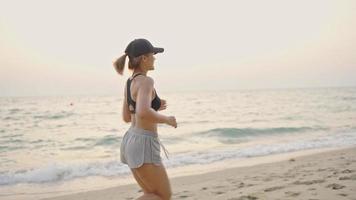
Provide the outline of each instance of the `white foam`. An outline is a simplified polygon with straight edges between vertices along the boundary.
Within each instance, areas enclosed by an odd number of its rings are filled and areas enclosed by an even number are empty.
[[[35,183],[52,182],[65,180],[69,180],[74,178],[90,176],[115,176],[125,174],[129,172],[128,168],[123,165],[120,161],[111,161],[103,163],[98,162],[88,163],[57,163],[59,162],[52,163],[40,168],[31,169],[27,170],[22,170],[14,172],[7,172],[0,174],[0,185],[4,185],[20,183]]]
[[[184,165],[193,164],[207,164],[223,160],[230,159],[236,159],[262,156],[285,153],[298,151],[303,150],[326,148],[345,147],[352,146],[356,146],[356,133],[341,133],[339,134],[330,134],[326,136],[319,138],[311,138],[299,139],[296,141],[276,141],[280,143],[259,144],[251,145],[246,147],[240,148],[233,148],[213,149],[209,151],[201,152],[196,152],[174,155],[174,159],[166,161],[166,167],[176,167]]]
[[[356,133],[338,133],[336,134],[329,134],[322,137],[307,137],[297,139],[293,138],[289,140],[277,140],[272,143],[256,143],[252,145],[248,145],[226,146],[215,149],[200,151],[190,152],[171,154],[169,160],[164,160],[165,166],[171,168],[186,166],[197,164],[207,164],[225,160],[246,158],[293,152],[302,150],[339,147],[356,146]],[[129,168],[121,163],[119,159],[117,160],[111,161],[83,163],[51,163],[43,167],[33,169],[10,172],[9,171],[0,173],[0,185],[9,185],[19,183],[33,183],[56,182],[70,180],[76,178],[92,176],[97,176],[112,177],[130,174]]]

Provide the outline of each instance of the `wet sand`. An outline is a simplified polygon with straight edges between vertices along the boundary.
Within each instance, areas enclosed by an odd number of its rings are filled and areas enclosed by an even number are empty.
[[[285,200],[292,199],[326,200],[345,199],[352,199],[356,200],[356,148],[335,150],[303,156],[291,157],[288,160],[246,167],[239,167],[203,174],[173,178],[171,179],[171,183],[173,191],[172,199],[219,199],[234,200],[277,199]],[[120,186],[102,190],[92,191],[45,199],[48,200],[102,200],[135,199],[143,193],[137,184],[130,185]]]

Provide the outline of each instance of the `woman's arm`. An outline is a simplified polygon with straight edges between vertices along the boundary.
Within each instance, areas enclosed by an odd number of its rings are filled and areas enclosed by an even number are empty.
[[[126,90],[127,92],[126,86],[125,84],[123,104],[122,111],[122,115],[124,122],[128,123],[131,122],[131,114],[128,108],[127,97]]]
[[[155,123],[167,123],[168,119],[168,117],[164,115],[160,114],[153,109],[151,107],[151,102],[154,82],[152,78],[151,77],[147,77],[144,81],[140,87],[138,91],[136,103],[136,113],[140,118],[144,118]]]

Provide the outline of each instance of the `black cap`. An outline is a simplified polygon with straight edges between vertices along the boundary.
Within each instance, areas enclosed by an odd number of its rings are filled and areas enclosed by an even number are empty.
[[[163,48],[155,47],[147,40],[142,38],[138,39],[136,39],[129,43],[125,50],[125,53],[131,57],[137,57],[144,54],[149,53],[154,53],[154,54],[158,53],[162,53],[164,50]]]

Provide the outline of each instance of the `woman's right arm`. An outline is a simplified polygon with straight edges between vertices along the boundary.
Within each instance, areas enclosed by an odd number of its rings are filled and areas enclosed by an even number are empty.
[[[136,113],[138,117],[146,119],[155,123],[168,123],[169,119],[169,117],[161,114],[157,112],[153,109],[151,107],[151,101],[154,82],[152,78],[151,77],[147,77],[140,86],[138,90],[136,101]]]
[[[166,116],[161,114],[157,112],[153,109],[151,107],[151,101],[154,82],[152,78],[148,77],[143,81],[143,82],[141,86],[138,90],[138,92],[136,100],[136,113],[140,118],[144,118],[155,123],[164,123],[169,125],[175,128],[177,128],[177,124],[176,119],[174,116]]]

